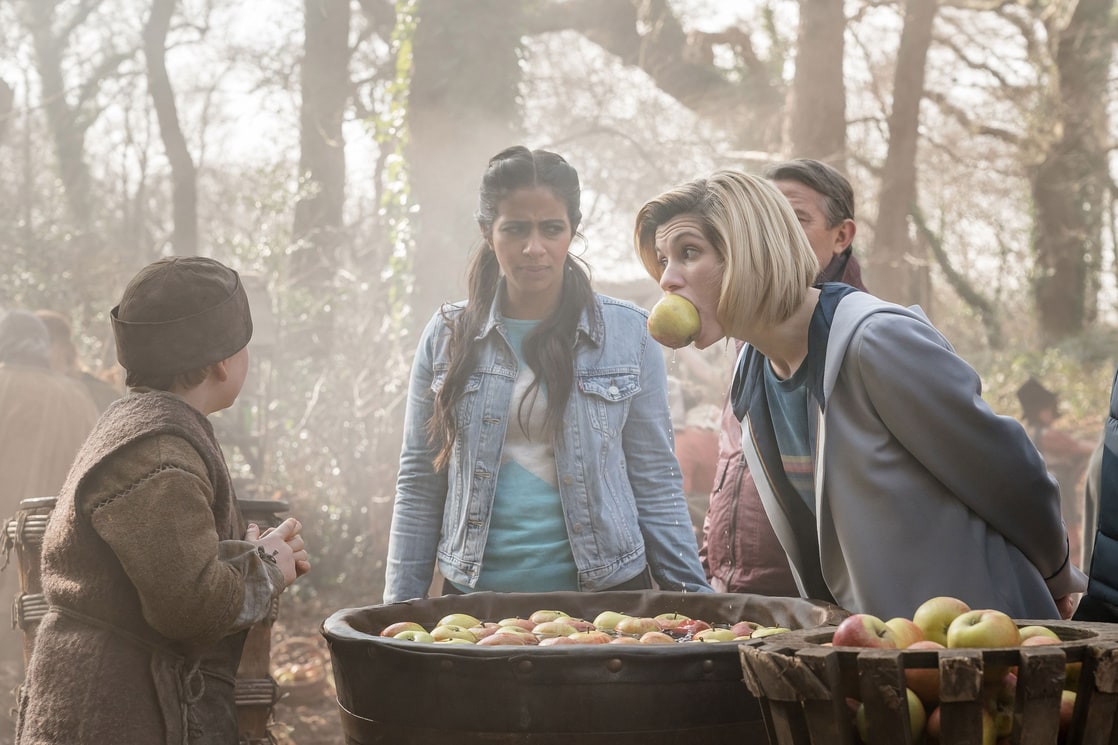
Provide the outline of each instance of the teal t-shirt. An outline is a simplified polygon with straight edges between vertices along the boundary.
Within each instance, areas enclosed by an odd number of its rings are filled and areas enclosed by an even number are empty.
[[[526,394],[535,374],[523,359],[522,341],[540,322],[502,318],[510,342],[520,363],[511,404],[480,577],[474,589],[510,592],[539,592],[578,589],[577,570],[573,557],[559,494],[554,449],[543,427],[547,398],[543,386]],[[456,584],[463,592],[469,589]]]
[[[764,366],[764,383],[769,405],[774,432],[785,472],[790,482],[812,512],[816,511],[814,487],[814,471],[808,429],[808,410],[809,400],[807,364],[803,364],[791,377],[781,381],[772,370],[771,365],[767,361]]]

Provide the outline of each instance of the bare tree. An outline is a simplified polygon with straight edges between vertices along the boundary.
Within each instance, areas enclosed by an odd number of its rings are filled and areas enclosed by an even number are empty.
[[[522,28],[521,3],[509,3],[502,0],[475,0],[467,4],[456,0],[423,0],[419,4],[413,46],[413,73],[408,100],[409,139],[407,152],[414,203],[418,205],[413,262],[415,282],[412,298],[413,324],[421,327],[441,303],[460,299],[464,293],[463,269],[470,246],[479,238],[477,225],[472,216],[477,204],[477,188],[488,159],[504,147],[519,143],[517,95],[521,72],[518,56]]]
[[[198,252],[198,235],[196,170],[180,125],[173,91],[166,65],[166,42],[171,20],[176,8],[177,0],[153,0],[150,13],[143,35],[149,89],[172,174],[173,234],[171,243],[176,254],[193,255]]]
[[[326,297],[337,264],[337,251],[345,232],[343,211],[345,199],[346,172],[345,141],[342,127],[352,89],[349,70],[351,13],[350,0],[304,0],[305,37],[300,82],[302,101],[300,112],[300,190],[294,213],[293,236],[297,247],[292,266],[296,286],[306,289],[313,297]],[[311,348],[321,351],[330,350],[333,341],[332,322],[328,302],[319,304],[313,315],[309,336]]]
[[[846,147],[846,93],[844,79],[844,36],[846,28],[843,0],[801,0],[795,71],[790,95],[791,103],[788,119],[788,149],[793,156],[816,158],[845,171]]]
[[[1109,191],[1107,111],[1108,74],[1115,42],[1114,0],[1079,0],[1065,26],[1059,26],[1060,15],[1052,12],[1047,23],[1055,76],[1048,87],[1047,108],[1040,111],[1037,131],[1040,154],[1028,167],[1036,213],[1036,229],[1033,245],[1036,257],[1035,294],[1040,328],[1044,341],[1051,343],[1083,330],[1085,321],[1094,314],[1095,293],[1100,265],[1105,208]]]
[[[909,215],[916,204],[916,162],[921,101],[924,91],[925,69],[938,0],[907,0],[904,25],[897,56],[892,94],[893,102],[888,125],[888,150],[881,176],[877,225],[871,255],[873,259],[873,285],[884,298],[906,303],[919,303],[927,307],[931,298],[927,259],[922,243],[914,242],[909,232]]]

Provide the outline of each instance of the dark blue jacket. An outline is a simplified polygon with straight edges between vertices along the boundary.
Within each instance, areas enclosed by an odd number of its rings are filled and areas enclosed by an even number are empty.
[[[1105,425],[1100,484],[1098,496],[1098,521],[1089,573],[1088,589],[1074,616],[1075,620],[1113,622],[1118,622],[1118,370],[1112,388],[1108,417]]]

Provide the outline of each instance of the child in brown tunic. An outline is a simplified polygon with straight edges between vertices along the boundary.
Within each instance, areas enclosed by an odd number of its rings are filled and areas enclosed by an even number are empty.
[[[263,534],[256,525],[245,526],[219,445],[207,416],[234,404],[246,377],[252,325],[247,297],[236,271],[202,257],[172,257],[150,264],[131,280],[112,316],[118,359],[128,374],[129,395],[109,407],[79,452],[49,522],[43,544],[42,585],[49,608],[39,628],[20,707],[16,741],[22,745],[118,743],[172,745],[235,745],[238,739],[233,682],[247,629],[267,616],[277,595],[310,568],[299,522],[292,518]]]

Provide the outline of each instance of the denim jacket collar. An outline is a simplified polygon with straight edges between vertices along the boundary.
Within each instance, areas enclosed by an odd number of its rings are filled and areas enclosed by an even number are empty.
[[[599,298],[595,294],[592,306],[583,309],[577,329],[577,336],[588,339],[595,346],[600,346],[604,338],[605,328],[602,311]],[[481,340],[494,331],[500,323],[501,318],[500,307],[500,299],[504,296],[505,280],[503,276],[499,281],[498,287],[489,309],[488,316],[477,336],[476,340]]]

